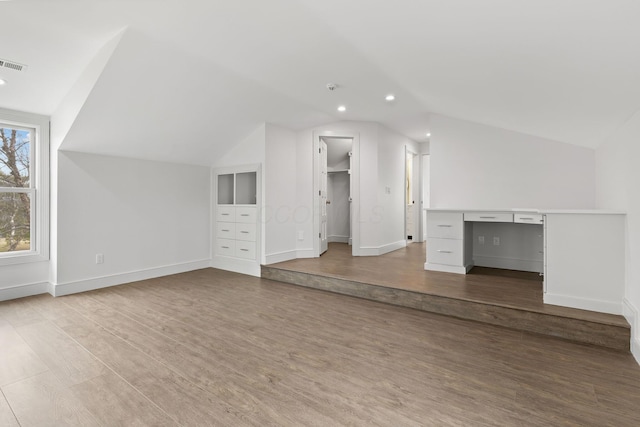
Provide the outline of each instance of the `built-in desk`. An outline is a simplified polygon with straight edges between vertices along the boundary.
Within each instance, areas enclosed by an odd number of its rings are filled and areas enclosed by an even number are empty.
[[[427,209],[427,255],[424,269],[429,270],[465,274],[474,266],[481,266],[538,272],[544,275],[544,302],[552,304],[622,315],[622,304],[624,293],[625,261],[624,239],[625,225],[625,214],[618,212],[579,210],[548,210],[522,209],[500,210],[477,210]]]

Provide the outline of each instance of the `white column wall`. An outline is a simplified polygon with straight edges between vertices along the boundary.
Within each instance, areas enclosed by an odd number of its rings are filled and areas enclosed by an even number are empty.
[[[296,258],[296,184],[297,172],[296,133],[289,129],[271,124],[267,124],[265,136],[265,166],[264,170],[265,182],[264,212],[263,214],[266,244],[265,249],[265,262],[268,264]]]
[[[638,112],[609,138],[607,142],[596,150],[597,208],[626,211],[626,282],[624,294],[623,311],[632,326],[632,352],[640,363],[640,273],[637,268],[640,257],[640,193],[637,186],[640,181],[640,169],[637,164],[640,154],[640,112]]]

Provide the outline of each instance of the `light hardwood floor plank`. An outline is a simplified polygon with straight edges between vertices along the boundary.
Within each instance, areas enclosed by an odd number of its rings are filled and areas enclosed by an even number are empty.
[[[106,367],[85,349],[51,322],[45,321],[37,323],[33,323],[17,328],[19,334],[63,384],[71,386],[80,383],[105,373]]]
[[[6,385],[20,380],[25,379],[48,370],[46,365],[23,339],[16,331],[14,327],[5,319],[0,319],[0,386]]]
[[[71,366],[50,363],[49,381],[54,378],[72,404],[104,425],[143,423],[132,413],[132,402],[139,402],[150,415],[143,421],[152,424],[155,416],[178,425],[265,425],[496,426],[604,425],[637,426],[640,403],[640,368],[628,354],[429,313],[211,269],[206,269],[55,299],[42,296],[26,299],[22,305],[3,311],[5,324],[22,333],[37,355],[50,353],[60,344],[61,355],[77,356],[78,347],[65,347],[67,337],[109,370],[91,378],[80,375],[69,388],[55,376],[74,377]],[[24,306],[37,313],[27,315]],[[12,395],[6,399],[13,409]]]
[[[76,397],[67,386],[60,382],[52,372],[47,372],[1,387],[21,426],[47,427],[54,426],[77,426],[81,427],[100,426],[98,421]]]
[[[0,389],[0,426],[9,427],[19,427],[18,422],[2,391]]]
[[[105,426],[125,426],[130,425],[156,427],[167,427],[179,425],[164,412],[113,372],[105,372],[107,373],[70,387],[77,399]]]

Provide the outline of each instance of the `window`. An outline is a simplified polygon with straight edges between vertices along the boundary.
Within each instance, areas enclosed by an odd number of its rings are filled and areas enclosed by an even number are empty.
[[[48,259],[48,120],[41,116],[16,113],[0,110],[0,265]]]

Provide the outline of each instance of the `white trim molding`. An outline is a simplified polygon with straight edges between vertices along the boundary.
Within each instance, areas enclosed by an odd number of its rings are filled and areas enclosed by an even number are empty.
[[[580,309],[612,314],[618,315],[622,315],[623,304],[611,301],[607,301],[584,298],[547,293],[544,294],[544,303]]]
[[[210,267],[210,260],[203,260],[153,268],[131,272],[81,280],[73,282],[53,284],[51,291],[52,295],[56,297],[108,287],[149,279],[191,271]]]
[[[36,295],[48,293],[50,290],[50,284],[47,282],[41,282],[39,283],[13,286],[11,287],[0,289],[0,301],[5,301]]]
[[[286,261],[296,259],[297,255],[297,250],[291,250],[289,251],[285,251],[266,255],[266,260],[265,265],[267,265]]]
[[[403,248],[407,246],[406,240],[403,239],[392,243],[375,247],[361,247],[359,251],[358,256],[377,256],[381,255]]]
[[[261,276],[261,270],[260,263],[254,260],[250,260],[232,257],[215,255],[209,264],[213,268],[259,277]]]
[[[626,319],[631,327],[631,335],[630,344],[631,352],[639,365],[640,363],[640,322],[639,311],[627,298],[623,298],[623,314]]]

